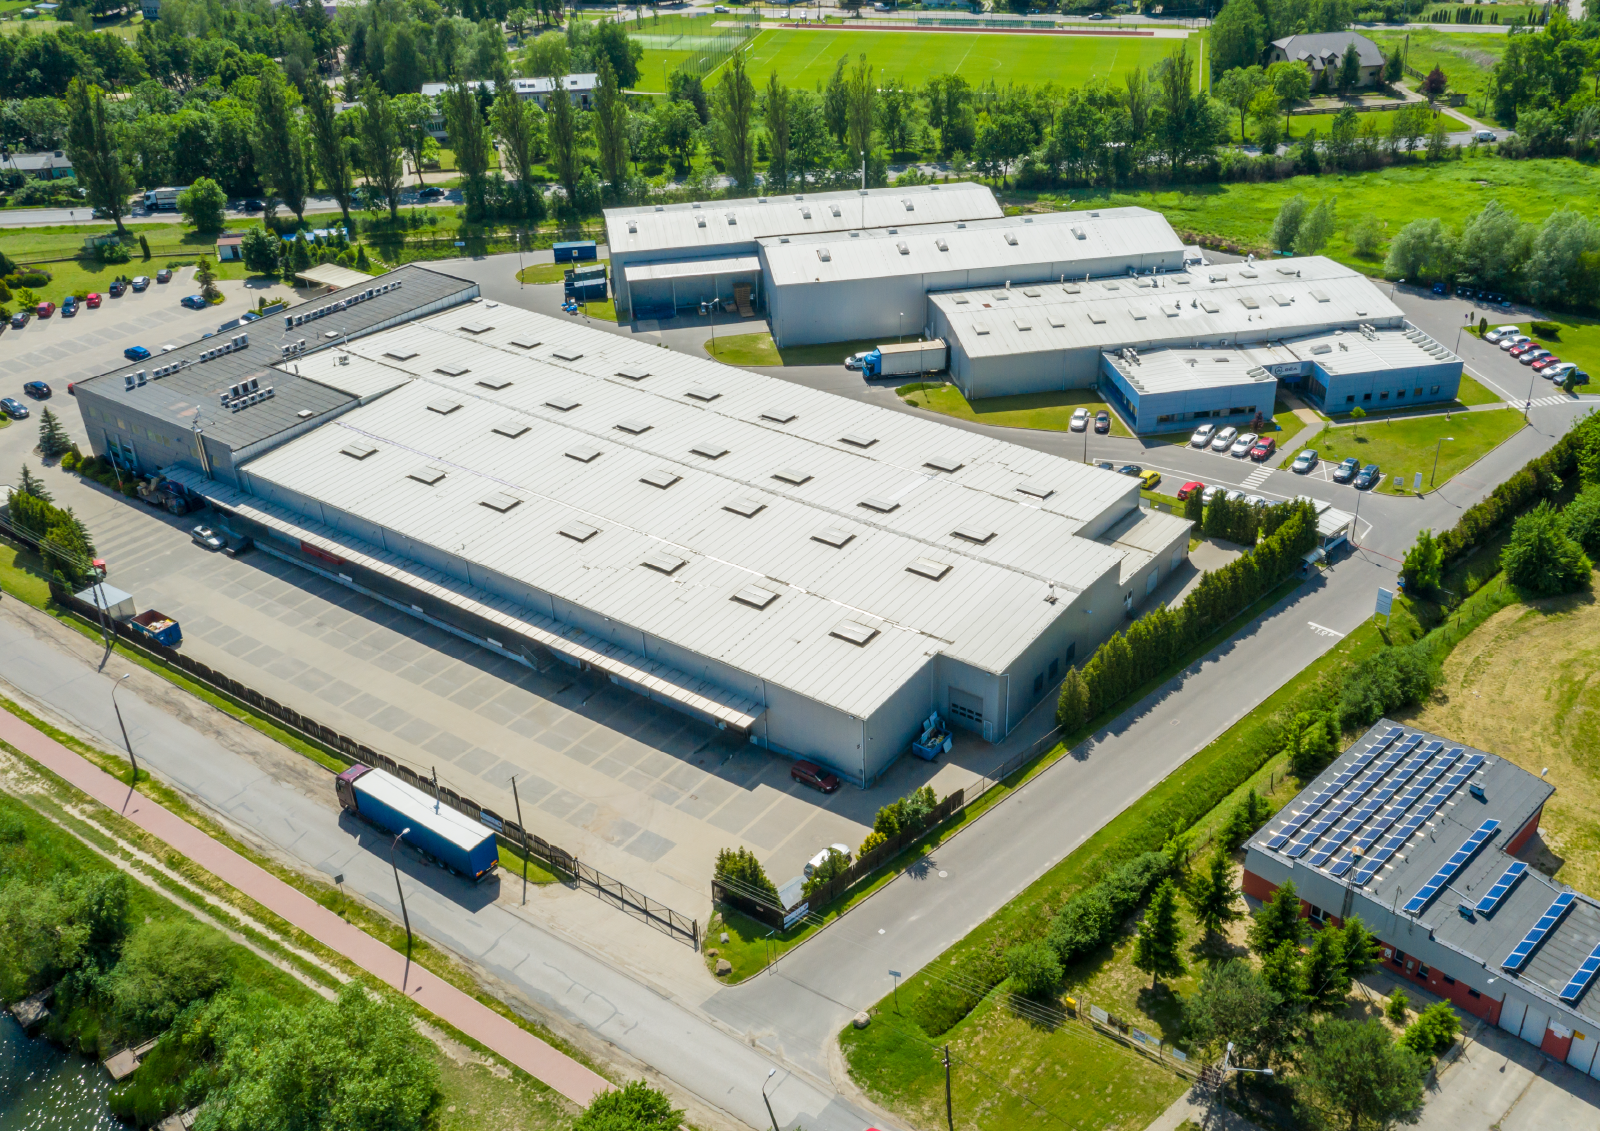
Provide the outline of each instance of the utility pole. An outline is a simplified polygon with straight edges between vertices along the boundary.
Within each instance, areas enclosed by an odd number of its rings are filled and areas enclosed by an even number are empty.
[[[1436,445],[1436,454],[1432,472],[1430,475],[1430,489],[1434,484],[1436,475],[1440,449],[1442,442],[1449,441],[1453,442],[1454,437],[1440,437]]]
[[[511,780],[517,816],[518,825],[521,832],[523,859],[523,882],[522,903],[524,906],[526,902],[528,863],[528,853],[527,834],[520,808],[520,801],[514,775]]]
[[[136,762],[116,697],[116,692],[122,685],[124,681],[131,677],[131,673],[125,673],[113,684],[112,697],[113,705],[132,768],[132,779],[130,785],[130,794],[136,785],[138,770]]]
[[[944,1055],[945,1085],[947,1113],[947,1121],[948,1131],[953,1131],[953,1111],[951,1087],[950,1059],[948,1045],[944,1045]]]

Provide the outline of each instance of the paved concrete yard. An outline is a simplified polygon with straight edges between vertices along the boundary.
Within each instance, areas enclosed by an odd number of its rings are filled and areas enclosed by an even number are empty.
[[[200,550],[185,533],[195,519],[177,520],[97,490],[81,503],[75,496],[91,489],[53,472],[49,484],[89,522],[113,583],[134,594],[139,608],[155,607],[182,622],[185,652],[296,709],[423,770],[436,766],[441,782],[507,816],[515,812],[510,780],[515,775],[527,826],[534,832],[684,913],[703,917],[712,862],[718,849],[742,843],[756,850],[778,882],[799,872],[804,861],[828,843],[859,844],[878,806],[929,781],[943,794],[968,782],[1040,729],[1027,725],[1003,748],[965,737],[947,766],[903,758],[884,782],[867,792],[848,786],[828,798],[789,780],[788,761],[601,681],[559,667],[549,678],[259,549],[238,560]]]

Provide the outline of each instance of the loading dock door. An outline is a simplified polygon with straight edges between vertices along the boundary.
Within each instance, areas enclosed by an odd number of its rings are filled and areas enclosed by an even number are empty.
[[[1549,1016],[1532,1007],[1528,1007],[1519,1035],[1522,1039],[1536,1046],[1541,1044],[1549,1024]]]

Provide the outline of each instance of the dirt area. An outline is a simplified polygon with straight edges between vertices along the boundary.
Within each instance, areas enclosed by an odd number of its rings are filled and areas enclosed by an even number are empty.
[[[1591,591],[1507,608],[1491,618],[1458,645],[1445,665],[1441,687],[1432,702],[1403,721],[1495,753],[1536,774],[1545,770],[1556,791],[1544,810],[1540,831],[1524,854],[1539,867],[1586,894],[1600,895],[1600,699],[1600,607]]]

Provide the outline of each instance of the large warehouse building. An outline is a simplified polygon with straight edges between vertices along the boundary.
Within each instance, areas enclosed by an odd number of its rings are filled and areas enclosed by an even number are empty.
[[[1181,270],[1185,258],[1184,245],[1161,215],[1145,209],[1131,207],[928,225],[914,229],[888,228],[818,235],[765,238],[759,241],[773,339],[780,346],[887,337],[899,333],[920,333],[928,324],[930,293],[988,287]]]
[[[750,285],[753,305],[763,307],[765,290],[757,243],[763,239],[996,218],[1004,214],[988,187],[965,182],[912,187],[788,194],[703,203],[652,205],[610,209],[604,211],[616,308],[637,318],[670,318],[675,310],[695,308],[704,299],[732,299],[734,285]]]
[[[1293,882],[1305,916],[1330,925],[1357,915],[1379,938],[1384,969],[1529,1042],[1557,1060],[1600,1079],[1600,1002],[1591,991],[1600,965],[1600,903],[1549,878],[1518,857],[1536,834],[1543,806],[1554,791],[1547,782],[1494,755],[1382,720],[1338,759],[1248,843],[1243,883],[1246,895],[1264,900],[1285,882]]]
[[[788,755],[812,756],[863,785],[883,774],[933,710],[992,741],[1004,737],[1056,684],[1068,665],[1110,633],[1186,558],[1188,523],[1140,508],[1136,481],[989,438],[509,307],[478,303],[325,346],[273,367],[271,381],[290,370],[346,407],[301,435],[279,433],[248,461],[231,452],[226,476],[179,457],[162,468],[268,550],[450,627],[486,647],[536,665],[562,661],[606,673],[614,682]],[[389,391],[346,406],[344,387]],[[93,380],[121,394],[127,368]],[[405,291],[422,293],[412,267]]]
[[[1265,375],[1292,387],[1318,406],[1337,413],[1359,404],[1367,411],[1455,399],[1463,363],[1452,352],[1406,322],[1402,311],[1363,275],[1320,256],[1264,263],[1224,265],[1143,276],[955,291],[932,295],[930,333],[949,343],[949,375],[969,399],[1100,385],[1142,431],[1190,427],[1194,420],[1242,412],[1249,386]]]

